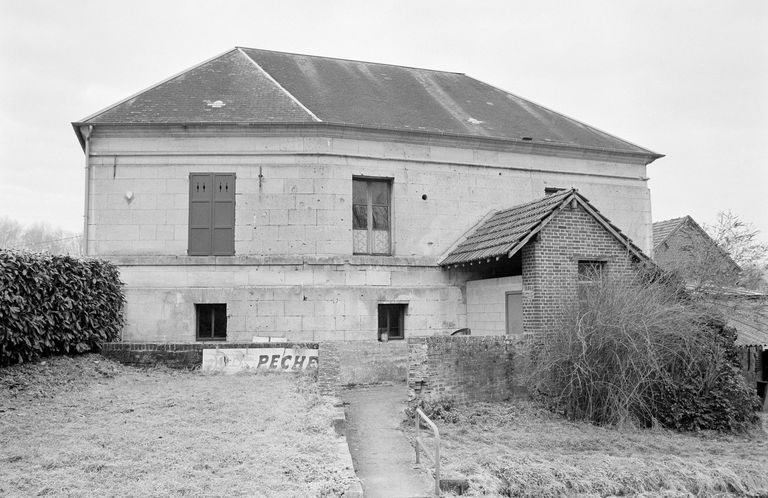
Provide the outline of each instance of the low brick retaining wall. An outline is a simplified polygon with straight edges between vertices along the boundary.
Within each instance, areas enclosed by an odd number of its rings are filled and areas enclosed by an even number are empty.
[[[147,343],[113,342],[101,344],[101,354],[124,364],[136,366],[150,366],[163,365],[173,368],[187,369],[200,368],[203,358],[203,349],[234,349],[295,348],[318,349],[318,343],[209,343]]]
[[[508,399],[525,394],[525,389],[515,370],[517,346],[513,339],[502,336],[443,336],[439,337],[416,337],[408,339],[408,386],[411,399],[419,398],[432,400],[448,398],[461,402],[478,401],[496,401]]]
[[[360,384],[373,384],[385,382],[393,382],[406,383],[408,368],[408,344],[404,341],[390,341],[385,343],[376,341],[327,341],[319,344],[319,383],[324,391],[331,392],[340,386]]]

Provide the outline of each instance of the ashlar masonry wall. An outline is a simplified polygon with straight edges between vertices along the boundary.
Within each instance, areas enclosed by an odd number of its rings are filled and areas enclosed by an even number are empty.
[[[607,154],[533,154],[530,150],[496,144],[397,133],[344,130],[322,136],[290,128],[193,126],[185,127],[95,127],[91,138],[88,254],[108,258],[120,266],[128,301],[124,340],[195,342],[195,303],[227,303],[227,340],[248,341],[255,335],[283,336],[295,341],[377,340],[377,304],[405,304],[405,335],[445,335],[468,325],[464,281],[455,281],[436,264],[448,247],[491,211],[541,197],[546,186],[575,187],[599,204],[611,218],[643,243],[649,242],[650,204],[643,163]],[[236,178],[234,243],[235,256],[188,256],[189,173],[234,173]],[[352,193],[353,177],[391,178],[391,214],[392,254],[385,257],[352,254]]]

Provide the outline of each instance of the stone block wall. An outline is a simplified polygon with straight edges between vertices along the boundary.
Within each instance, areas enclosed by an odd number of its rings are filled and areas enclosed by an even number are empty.
[[[96,126],[91,139],[91,183],[89,205],[89,255],[185,255],[187,251],[190,172],[234,173],[236,177],[235,224],[235,253],[243,255],[348,255],[352,254],[352,178],[358,176],[392,178],[393,255],[401,256],[421,255],[434,260],[488,212],[542,197],[545,186],[574,187],[599,204],[608,217],[644,248],[649,242],[650,202],[645,165],[620,157],[561,157],[504,150],[502,145],[454,140],[419,139],[410,133],[396,135],[345,131],[342,136],[289,136],[296,131],[284,130],[285,137],[254,128],[200,127],[144,127],[140,129]]]
[[[611,219],[629,233],[641,246],[649,242],[650,202],[643,163],[606,153],[594,156],[535,154],[517,147],[474,141],[423,139],[411,134],[346,130],[340,134],[296,136],[294,129],[216,126],[127,128],[97,125],[91,138],[88,248],[91,255],[108,258],[120,266],[127,293],[127,322],[123,341],[194,342],[194,303],[227,303],[228,340],[248,342],[253,335],[280,335],[295,341],[376,340],[378,302],[407,303],[406,336],[444,335],[468,325],[463,282],[455,284],[436,262],[457,239],[491,211],[543,196],[545,186],[575,187],[598,204]],[[189,174],[194,172],[235,173],[235,255],[221,257],[187,256],[189,205]],[[391,204],[392,256],[352,255],[352,181],[357,176],[392,178]],[[477,330],[497,330],[499,311],[494,311],[494,325]]]
[[[605,262],[605,271],[610,275],[631,275],[634,267],[634,257],[625,246],[601,225],[579,205],[575,208],[567,207],[560,211],[522,250],[523,322],[526,334],[535,334],[548,331],[557,326],[562,307],[577,297],[578,267],[579,260],[599,260]]]
[[[286,259],[282,262],[266,260],[239,259],[226,265],[190,265],[160,260],[148,265],[121,265],[121,276],[126,285],[126,324],[122,339],[126,341],[142,341],[195,342],[195,303],[225,303],[227,307],[227,341],[250,342],[253,336],[283,336],[292,341],[361,340],[376,341],[378,337],[378,303],[406,303],[405,336],[445,334],[466,326],[462,293],[459,287],[438,284],[446,278],[442,269],[404,261],[396,266],[360,265],[339,261],[329,264],[302,263],[300,259]]]
[[[321,387],[324,391],[330,391],[336,387],[340,386],[360,384],[373,384],[385,382],[405,383],[408,375],[409,350],[408,343],[402,340],[393,340],[388,342],[366,341],[329,341],[320,343],[319,354],[319,380]]]
[[[477,337],[469,336],[455,336],[453,337],[421,337],[408,339],[408,387],[411,398],[428,400],[449,399],[461,402],[505,400],[524,393],[524,388],[515,371],[516,344],[510,338],[494,336]]]

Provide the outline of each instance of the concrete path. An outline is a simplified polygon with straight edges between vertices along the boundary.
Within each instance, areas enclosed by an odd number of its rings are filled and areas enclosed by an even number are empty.
[[[341,397],[347,404],[347,438],[355,470],[362,483],[365,497],[422,497],[431,496],[434,489],[434,481],[430,479],[426,472],[416,467],[414,450],[399,428],[403,418],[403,411],[407,397],[407,389],[404,384],[349,389],[342,391]]]

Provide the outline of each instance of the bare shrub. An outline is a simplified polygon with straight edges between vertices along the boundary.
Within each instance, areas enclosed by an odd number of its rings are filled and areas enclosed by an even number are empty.
[[[531,390],[553,409],[573,419],[584,419],[600,424],[637,424],[643,426],[661,425],[681,430],[713,429],[724,430],[741,430],[755,422],[756,395],[747,388],[728,354],[734,339],[725,328],[707,309],[685,297],[679,285],[660,275],[639,274],[630,279],[606,277],[582,292],[579,297],[564,307],[560,327],[544,337],[534,347],[529,381]],[[687,404],[675,404],[676,399],[684,399]]]

